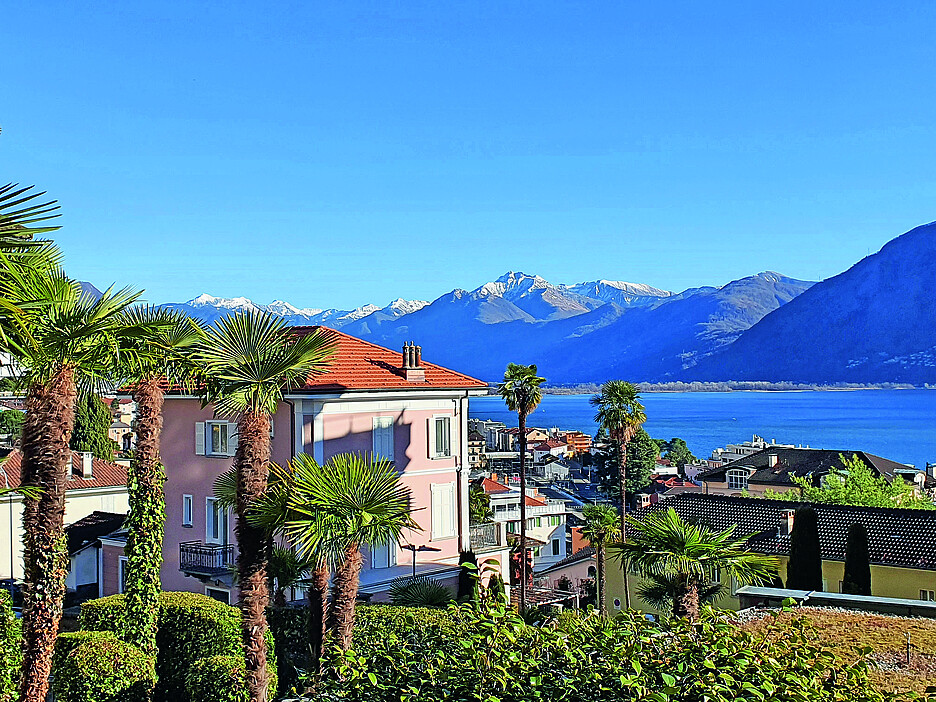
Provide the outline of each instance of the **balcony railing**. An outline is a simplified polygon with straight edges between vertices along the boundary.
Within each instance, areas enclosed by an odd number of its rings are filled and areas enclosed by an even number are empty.
[[[501,537],[501,525],[495,522],[490,523],[473,525],[469,526],[470,546],[473,551],[495,548],[502,546]]]
[[[196,541],[180,543],[180,570],[186,573],[212,575],[227,573],[235,562],[234,544],[207,544]]]

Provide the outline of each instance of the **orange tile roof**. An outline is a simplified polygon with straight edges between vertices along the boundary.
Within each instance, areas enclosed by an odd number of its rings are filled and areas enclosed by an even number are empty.
[[[388,389],[425,389],[429,388],[482,389],[487,387],[486,383],[461,373],[430,363],[422,361],[421,366],[425,372],[425,379],[418,381],[406,380],[401,368],[402,352],[388,349],[326,327],[293,327],[298,334],[308,334],[317,330],[322,332],[336,344],[336,351],[329,368],[324,372],[310,377],[299,390],[304,391],[318,391]]]
[[[92,479],[81,478],[81,455],[77,452],[72,452],[71,470],[66,486],[66,490],[101,487],[126,486],[127,482],[127,468],[98,458],[93,458],[92,469]],[[21,472],[22,452],[17,449],[10,453],[7,459],[0,465],[6,473],[11,487],[18,487],[21,479]],[[6,487],[4,482],[0,487]]]
[[[492,494],[508,492],[513,491],[508,486],[488,478],[482,478],[481,486],[485,493]]]
[[[525,502],[526,506],[545,506],[545,502],[538,500],[527,495],[525,498]]]

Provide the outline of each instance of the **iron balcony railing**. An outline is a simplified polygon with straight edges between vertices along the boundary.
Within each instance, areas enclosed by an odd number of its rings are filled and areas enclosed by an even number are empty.
[[[219,574],[228,572],[235,562],[234,544],[207,544],[196,541],[180,543],[180,570],[187,573],[193,573],[211,575]]]
[[[472,550],[476,550],[501,546],[500,533],[501,526],[497,523],[493,522],[491,523],[471,525],[469,528],[470,536],[470,545]]]

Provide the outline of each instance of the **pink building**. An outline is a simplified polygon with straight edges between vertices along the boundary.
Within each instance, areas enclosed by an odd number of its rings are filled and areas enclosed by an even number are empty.
[[[468,397],[486,394],[486,385],[478,380],[421,360],[419,346],[406,346],[401,354],[329,329],[338,349],[329,371],[309,379],[300,389],[288,392],[273,419],[272,459],[281,464],[304,452],[323,462],[341,452],[373,453],[393,460],[413,498],[413,517],[421,528],[404,534],[403,542],[391,548],[366,549],[361,593],[380,599],[393,579],[412,574],[414,557],[417,572],[447,584],[456,581],[460,551],[473,549],[481,561],[493,558],[503,564],[507,559],[504,534],[468,528]],[[162,580],[163,589],[196,591],[232,602],[237,598],[229,570],[236,558],[233,516],[218,508],[211,494],[215,478],[231,466],[236,446],[236,424],[215,417],[211,406],[202,409],[198,398],[171,394],[165,401],[161,451],[166,470],[167,519]]]

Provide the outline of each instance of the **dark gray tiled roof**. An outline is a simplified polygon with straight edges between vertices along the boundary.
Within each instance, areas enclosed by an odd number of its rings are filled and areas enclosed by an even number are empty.
[[[936,510],[924,510],[813,504],[818,516],[822,556],[824,560],[844,561],[848,526],[854,523],[861,523],[868,530],[870,559],[874,564],[936,571]],[[752,550],[773,555],[789,555],[789,536],[780,536],[779,529],[786,510],[807,506],[802,502],[736,497],[720,495],[687,493],[674,496],[634,513],[635,518],[672,507],[683,519],[720,530],[736,525],[736,535],[750,537],[748,544]]]

